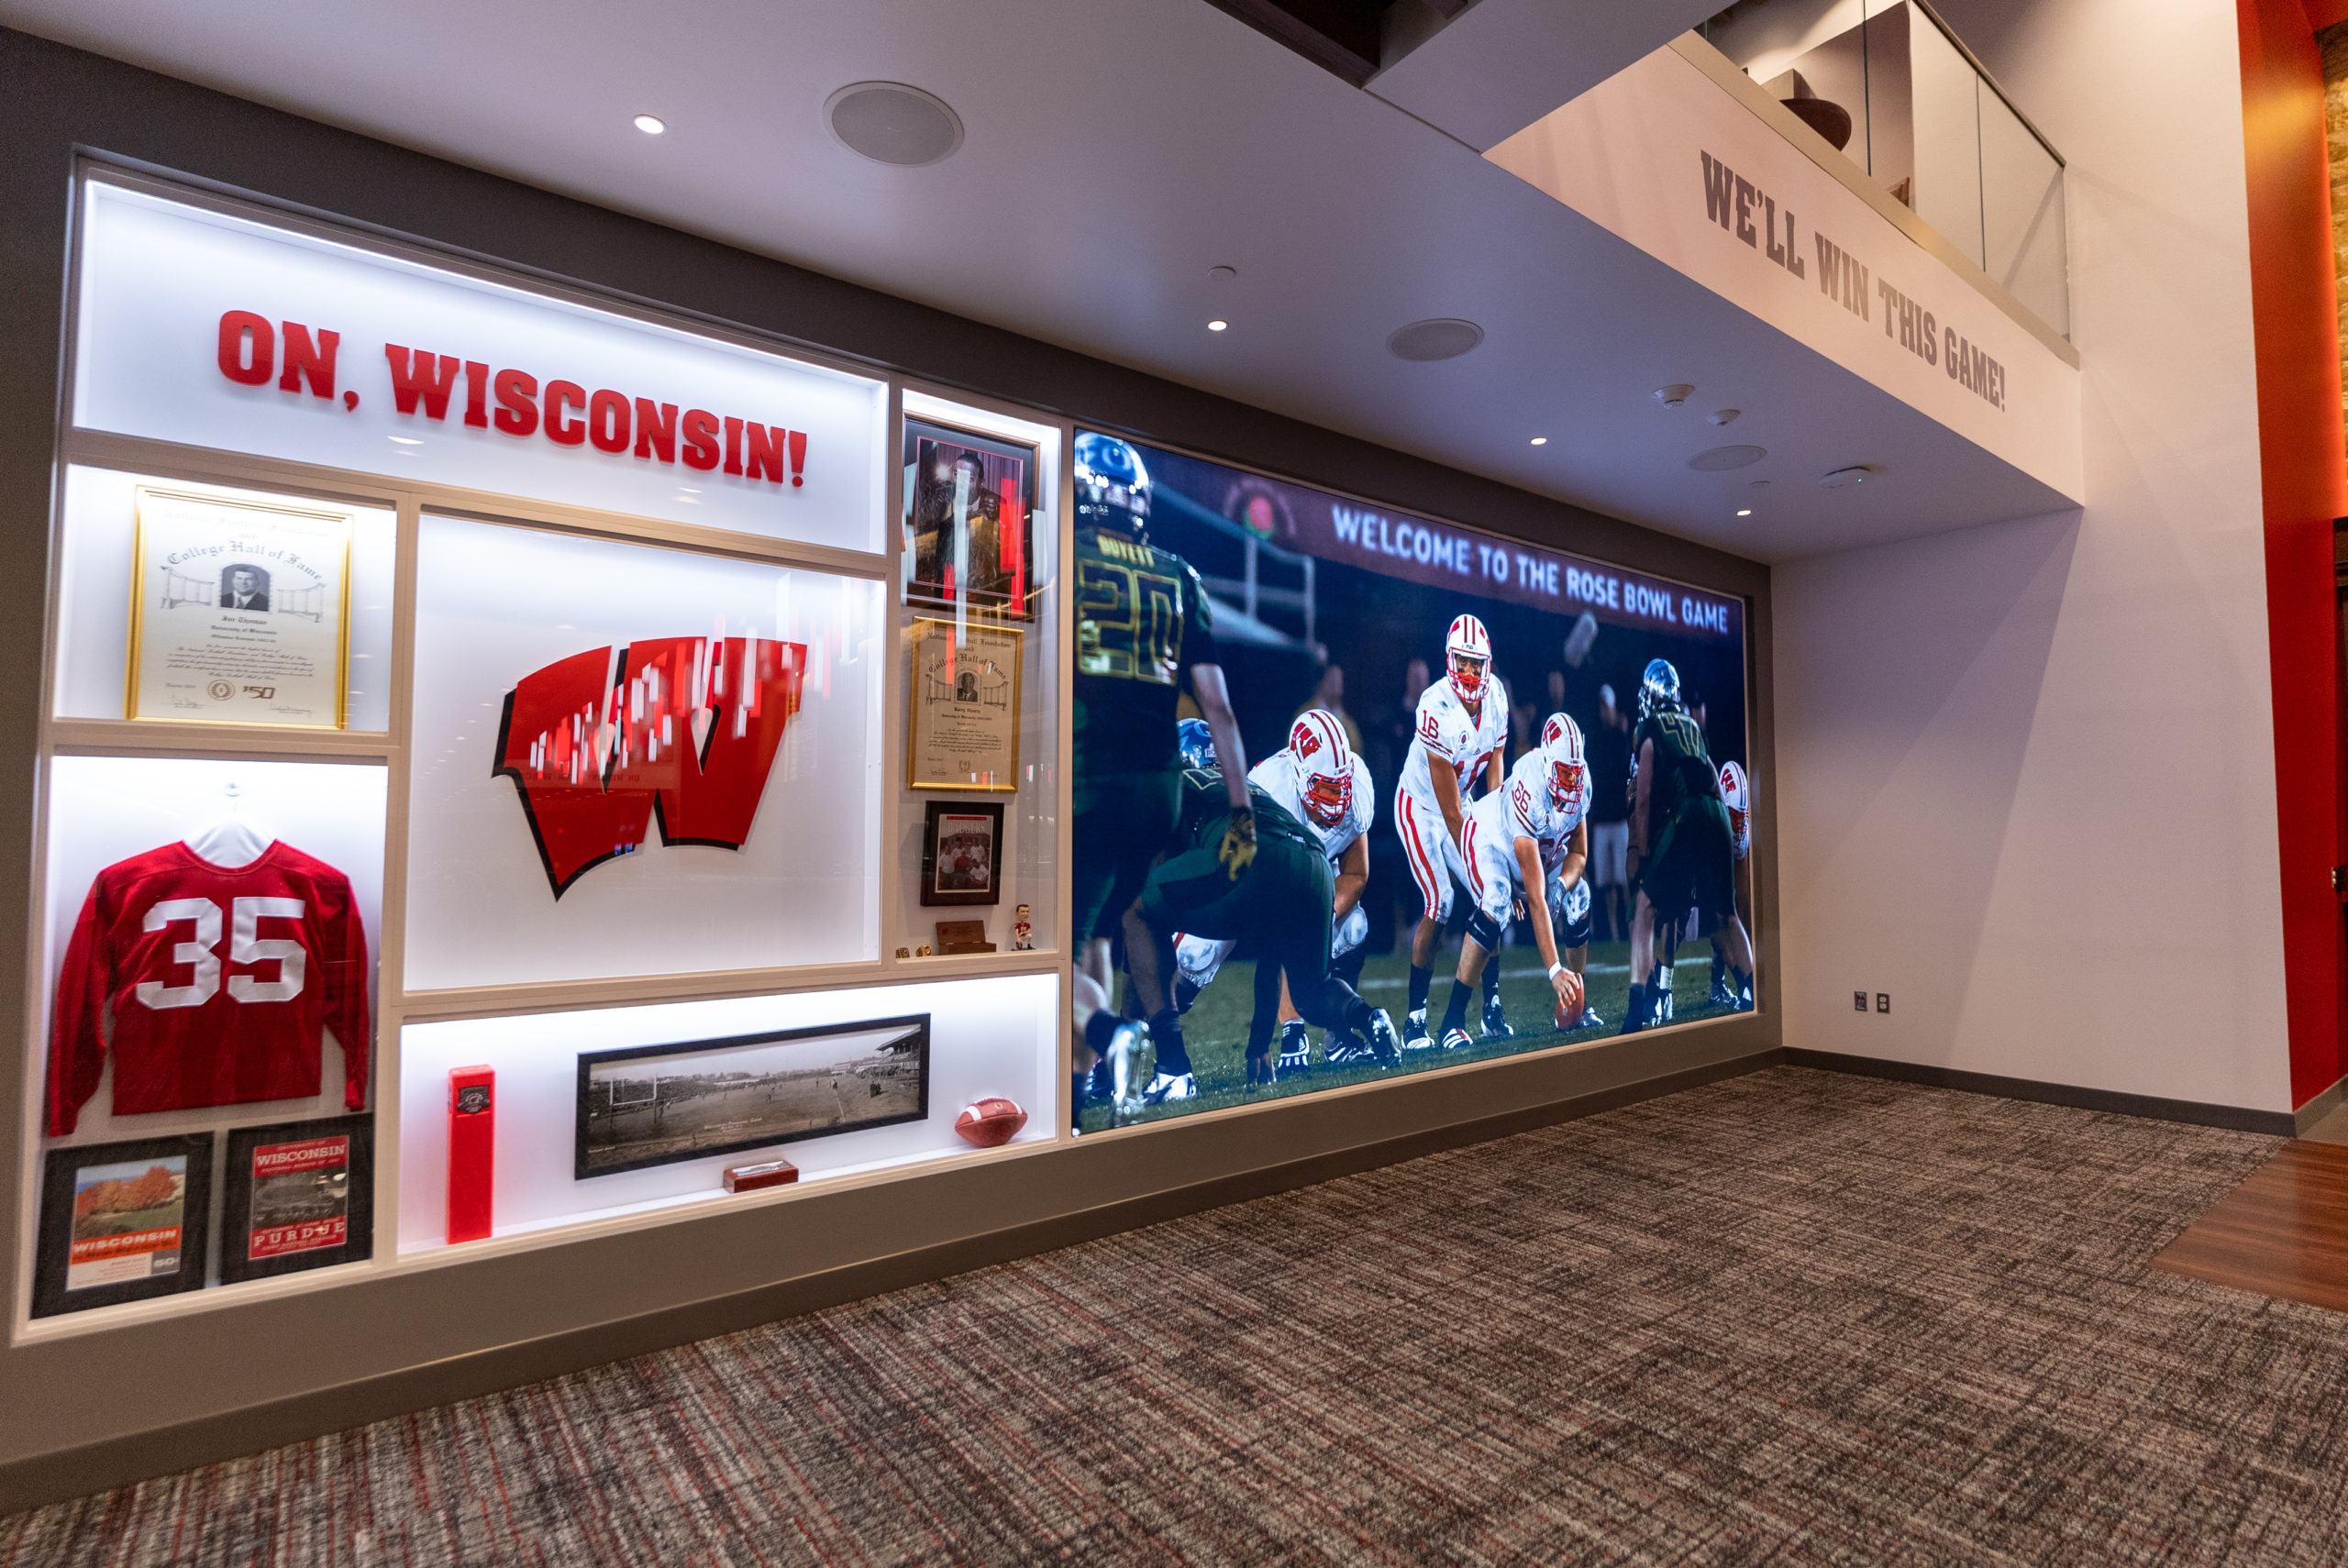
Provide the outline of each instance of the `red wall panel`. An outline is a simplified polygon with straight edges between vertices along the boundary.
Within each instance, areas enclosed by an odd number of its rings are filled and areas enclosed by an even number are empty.
[[[2320,58],[2301,0],[2238,0],[2276,769],[2282,904],[2293,1103],[2304,1104],[2348,1072],[2342,911],[2330,874],[2342,856],[2340,673],[2333,575],[2332,521],[2348,513],[2348,440],[2344,442]]]

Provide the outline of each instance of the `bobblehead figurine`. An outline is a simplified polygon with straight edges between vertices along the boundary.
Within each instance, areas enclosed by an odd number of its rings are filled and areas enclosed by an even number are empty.
[[[1024,902],[1016,907],[1012,946],[1013,951],[1032,951],[1033,947],[1030,906]]]

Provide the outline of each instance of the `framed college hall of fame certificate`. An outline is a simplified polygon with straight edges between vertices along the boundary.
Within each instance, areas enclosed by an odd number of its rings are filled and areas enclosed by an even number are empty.
[[[954,622],[915,618],[908,630],[912,657],[906,784],[914,789],[1013,792],[1017,788],[1022,633],[1018,628],[975,622],[968,624],[958,646]]]
[[[325,505],[273,504],[141,487],[138,498],[125,715],[130,719],[339,728],[346,723],[351,516]]]

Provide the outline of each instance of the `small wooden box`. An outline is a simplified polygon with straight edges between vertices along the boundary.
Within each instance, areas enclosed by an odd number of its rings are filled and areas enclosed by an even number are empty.
[[[973,953],[991,953],[997,951],[996,945],[987,940],[984,920],[936,922],[936,952],[941,955]]]
[[[797,1182],[800,1174],[796,1165],[787,1160],[778,1159],[728,1168],[724,1174],[725,1190],[732,1194]]]

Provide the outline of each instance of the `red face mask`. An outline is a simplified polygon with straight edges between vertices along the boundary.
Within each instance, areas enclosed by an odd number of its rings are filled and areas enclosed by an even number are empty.
[[[1333,827],[1344,819],[1350,807],[1351,781],[1349,778],[1332,775],[1314,775],[1308,778],[1302,792],[1305,811],[1322,827]]]
[[[1485,662],[1465,655],[1456,655],[1450,662],[1450,678],[1460,697],[1472,700],[1480,696],[1485,678]]]

